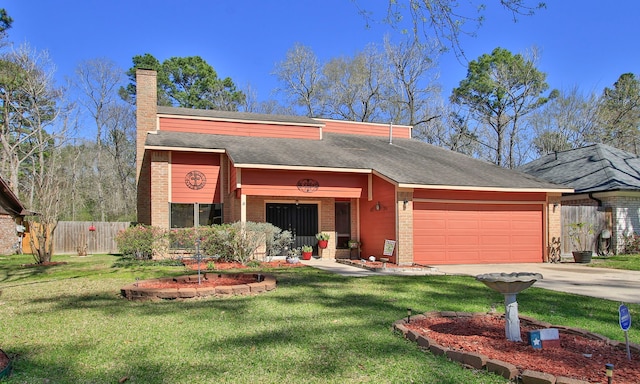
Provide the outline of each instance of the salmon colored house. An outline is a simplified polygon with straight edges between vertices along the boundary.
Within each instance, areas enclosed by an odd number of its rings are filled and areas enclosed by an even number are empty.
[[[474,263],[541,262],[546,260],[550,238],[560,236],[560,210],[557,205],[563,192],[569,189],[412,139],[410,126],[349,122],[293,116],[266,115],[157,106],[156,73],[150,70],[137,70],[137,141],[138,219],[141,223],[167,228],[174,228],[242,221],[269,222],[296,235],[297,245],[316,244],[315,233],[330,233],[329,247],[314,251],[324,258],[387,257],[398,265],[415,263],[424,265]],[[349,249],[348,240],[360,241],[360,249]],[[393,248],[384,249],[387,239],[396,243]]]

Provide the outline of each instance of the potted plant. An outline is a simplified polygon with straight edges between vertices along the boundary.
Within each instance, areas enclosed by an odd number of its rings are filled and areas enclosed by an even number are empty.
[[[587,263],[591,262],[592,252],[592,243],[595,230],[592,223],[584,222],[575,222],[569,224],[569,235],[574,249],[572,252],[575,262],[580,263]]]
[[[320,232],[315,235],[318,241],[318,247],[322,249],[323,249],[327,248],[328,244],[328,241],[330,237],[331,236],[327,233]]]
[[[301,249],[302,251],[302,259],[305,260],[310,260],[312,255],[313,248],[311,246],[307,245],[303,245]]]
[[[356,249],[360,247],[360,242],[352,239],[348,241],[348,247],[351,249]]]

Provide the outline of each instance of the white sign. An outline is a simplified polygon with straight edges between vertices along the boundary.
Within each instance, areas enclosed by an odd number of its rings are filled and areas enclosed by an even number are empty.
[[[394,251],[396,243],[396,241],[392,240],[385,240],[384,248],[383,253],[384,256],[393,256]]]

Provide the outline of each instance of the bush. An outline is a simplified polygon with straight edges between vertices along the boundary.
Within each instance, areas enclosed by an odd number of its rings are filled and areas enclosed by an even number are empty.
[[[624,253],[627,254],[635,254],[640,253],[640,235],[639,235],[635,233],[630,233],[632,234],[624,235]]]
[[[164,236],[164,231],[158,228],[142,225],[136,225],[120,231],[115,238],[120,252],[126,256],[131,256],[139,260],[151,259],[154,251],[154,247]]]

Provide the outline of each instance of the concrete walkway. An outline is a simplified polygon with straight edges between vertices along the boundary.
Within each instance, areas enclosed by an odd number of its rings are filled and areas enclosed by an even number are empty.
[[[599,268],[583,264],[567,263],[556,264],[540,263],[505,264],[443,265],[435,266],[430,270],[411,272],[394,272],[390,271],[380,272],[372,271],[339,263],[332,259],[313,259],[302,263],[316,268],[346,276],[359,277],[394,274],[399,275],[461,275],[474,276],[486,273],[499,273],[524,272],[539,273],[543,275],[543,279],[535,283],[534,287],[606,299],[614,301],[629,303],[640,303],[640,272]]]

